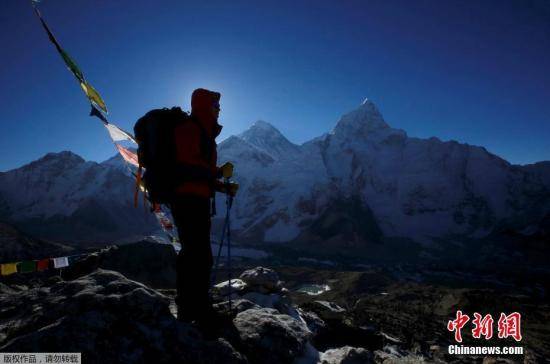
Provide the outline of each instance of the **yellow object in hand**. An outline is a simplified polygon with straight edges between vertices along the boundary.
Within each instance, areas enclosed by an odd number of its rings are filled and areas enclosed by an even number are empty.
[[[233,175],[234,166],[233,165],[231,162],[226,162],[220,167],[221,169],[223,179],[224,178],[231,178]]]

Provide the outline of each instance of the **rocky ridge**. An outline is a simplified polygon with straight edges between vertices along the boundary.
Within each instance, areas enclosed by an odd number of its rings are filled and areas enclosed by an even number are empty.
[[[0,350],[4,352],[82,352],[84,362],[135,363],[329,363],[359,363],[382,362],[388,358],[410,357],[417,358],[414,354],[403,351],[397,352],[385,344],[382,334],[368,328],[354,328],[345,322],[345,311],[336,305],[321,301],[305,309],[296,306],[285,294],[285,290],[276,272],[268,268],[258,267],[244,272],[233,282],[231,309],[229,309],[228,282],[222,282],[213,289],[216,299],[215,309],[229,319],[228,323],[221,327],[215,338],[207,338],[193,325],[177,321],[173,311],[174,307],[173,298],[114,271],[99,268],[69,280],[55,275],[23,284],[0,284]],[[332,334],[355,336],[355,346],[330,347],[329,339]]]

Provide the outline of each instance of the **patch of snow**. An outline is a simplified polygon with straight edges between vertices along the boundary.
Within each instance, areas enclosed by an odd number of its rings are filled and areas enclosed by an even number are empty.
[[[303,285],[297,289],[296,288],[296,292],[307,293],[305,294],[312,295],[319,295],[331,289],[328,285],[324,284],[325,285],[317,284],[305,284],[307,285]]]

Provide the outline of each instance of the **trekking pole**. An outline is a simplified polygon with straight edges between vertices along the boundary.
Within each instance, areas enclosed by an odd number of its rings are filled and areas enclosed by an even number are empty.
[[[227,226],[227,212],[225,217],[223,226],[222,230],[222,234],[219,243],[218,250],[216,258],[215,265],[211,281],[211,286],[213,286],[216,282],[217,273],[219,265],[219,260],[220,260],[223,243],[225,239],[225,237]]]
[[[231,207],[233,204],[233,197],[229,192],[229,178],[224,178],[224,182],[226,190],[225,203],[225,218],[227,244],[227,268],[228,272],[229,296],[229,314],[232,310],[232,301],[231,294],[232,296],[231,275],[231,214]]]
[[[219,264],[221,256],[223,245],[227,237],[228,243],[228,269],[230,269],[230,212],[231,206],[232,208],[233,197],[227,194],[226,201],[226,214],[222,230],[222,234],[220,240],[217,254],[213,273],[211,279],[211,286],[215,285],[218,269],[219,271]],[[231,309],[232,302],[231,301],[231,275],[229,272],[229,282],[230,308]],[[224,183],[228,188],[230,182],[228,178],[225,178]]]
[[[227,192],[226,201],[226,212],[227,230],[226,237],[227,235],[228,267],[228,273],[229,277],[228,281],[229,285],[229,312],[232,313],[232,291],[231,278],[232,274],[231,269],[231,237],[230,216],[230,212],[232,205],[233,201],[233,197]],[[225,182],[228,192],[229,190],[229,180],[227,177],[224,182]]]

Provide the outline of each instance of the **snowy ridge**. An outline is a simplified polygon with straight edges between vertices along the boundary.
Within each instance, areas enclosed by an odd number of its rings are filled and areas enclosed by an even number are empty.
[[[364,216],[346,217],[342,230],[347,229],[346,224],[375,223],[388,236],[410,237],[422,242],[437,237],[458,234],[480,237],[489,233],[499,224],[515,224],[521,221],[538,221],[550,212],[550,174],[545,162],[527,166],[514,166],[480,147],[454,142],[443,142],[436,138],[422,139],[408,137],[405,131],[389,127],[373,101],[365,100],[358,108],[342,116],[331,132],[299,146],[293,144],[289,146],[274,127],[264,122],[220,145],[220,162],[230,160],[236,163],[236,178],[241,184],[241,190],[236,203],[237,219],[233,226],[241,228],[241,237],[249,237],[254,240],[281,242],[312,237],[305,231],[320,228],[315,222],[332,209],[336,199],[358,199],[374,216],[374,222]],[[258,163],[262,155],[276,156],[271,163]],[[332,219],[341,219],[342,212],[338,211]],[[247,153],[241,153],[246,144]],[[286,158],[280,158],[284,149]]]
[[[218,145],[219,165],[228,160],[235,164],[235,179],[241,186],[234,207],[232,226],[237,239],[258,242],[316,241],[337,244],[342,242],[358,244],[376,240],[381,236],[412,238],[421,242],[450,235],[485,236],[498,227],[510,226],[519,231],[526,231],[550,214],[550,161],[523,166],[512,165],[481,147],[433,138],[425,139],[408,137],[405,131],[392,128],[372,101],[366,99],[358,108],[343,115],[331,131],[300,145],[293,144],[272,125],[264,121],[257,121],[246,131],[236,136],[231,136]],[[0,217],[40,237],[54,237],[121,238],[157,229],[153,216],[133,207],[134,182],[118,155],[102,163],[88,162],[71,152],[51,153],[36,161],[19,168],[0,174]],[[217,198],[219,220],[223,216],[224,198]]]
[[[38,160],[13,170],[0,174],[0,215],[4,220],[14,223],[25,231],[40,237],[63,240],[67,239],[93,241],[114,239],[150,231],[154,225],[154,219],[148,214],[144,214],[142,205],[139,210],[133,207],[133,181],[112,158],[111,163],[100,164],[93,162],[87,162],[72,152],[65,151],[58,153],[50,153]]]

